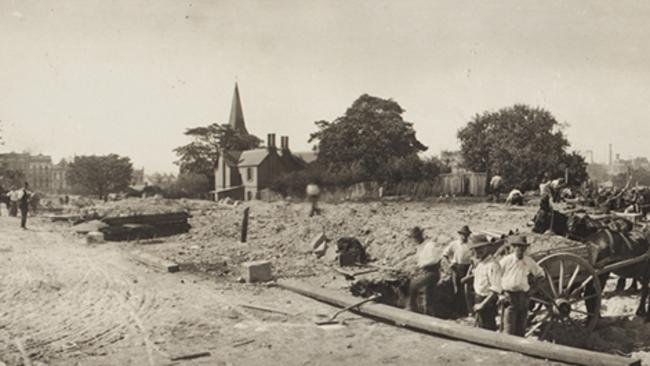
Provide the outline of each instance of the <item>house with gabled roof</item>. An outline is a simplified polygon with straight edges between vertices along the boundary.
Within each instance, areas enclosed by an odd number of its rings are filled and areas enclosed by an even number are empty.
[[[227,197],[240,200],[259,199],[261,190],[269,187],[274,179],[285,173],[302,169],[309,163],[315,159],[315,153],[292,153],[289,148],[289,136],[281,136],[280,147],[276,147],[275,134],[270,132],[267,136],[266,147],[242,151],[221,151],[215,170],[215,199],[217,200]],[[235,87],[229,121],[230,126],[241,133],[248,134],[246,127],[237,83]]]

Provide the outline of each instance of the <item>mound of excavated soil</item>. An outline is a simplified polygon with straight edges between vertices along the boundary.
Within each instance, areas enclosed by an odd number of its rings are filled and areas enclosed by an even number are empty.
[[[309,218],[309,205],[284,202],[267,203],[254,201],[238,205],[198,204],[188,207],[192,215],[190,232],[170,239],[167,244],[147,245],[147,249],[190,268],[220,276],[238,277],[241,262],[263,259],[272,261],[274,274],[278,277],[297,277],[329,274],[335,262],[334,243],[339,237],[352,236],[362,241],[375,264],[393,267],[408,273],[415,268],[415,257],[419,244],[410,237],[412,227],[418,226],[424,229],[424,236],[443,246],[456,237],[456,231],[466,223],[473,231],[486,230],[506,232],[518,230],[526,234],[531,244],[530,253],[540,253],[557,247],[576,248],[583,245],[562,237],[533,234],[527,225],[538,207],[508,208],[502,205],[471,202],[386,202],[322,204],[323,215]],[[639,296],[617,296],[603,301],[604,319],[586,343],[585,347],[611,352],[635,353],[636,357],[648,358],[644,351],[650,348],[650,326],[633,317]],[[321,232],[330,239],[328,253],[319,259],[314,256],[310,242]],[[244,207],[250,207],[248,238],[246,243],[239,242]],[[390,278],[383,272],[362,277],[372,279]]]

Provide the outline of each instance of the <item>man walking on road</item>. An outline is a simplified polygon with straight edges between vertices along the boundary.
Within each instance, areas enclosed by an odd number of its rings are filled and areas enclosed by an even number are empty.
[[[29,203],[31,194],[28,190],[29,186],[27,182],[25,182],[24,187],[21,193],[22,193],[19,203],[19,207],[21,214],[21,229],[27,229],[26,226],[27,216],[29,208]]]

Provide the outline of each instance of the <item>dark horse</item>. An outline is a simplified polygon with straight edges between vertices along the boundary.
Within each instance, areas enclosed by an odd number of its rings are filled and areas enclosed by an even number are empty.
[[[595,220],[586,215],[573,214],[569,215],[553,210],[548,203],[548,199],[543,199],[540,204],[540,208],[534,218],[533,232],[543,233],[549,230],[555,234],[586,243],[590,243],[598,247],[598,252],[595,263],[600,264],[605,264],[641,256],[648,251],[649,245],[646,236],[632,231],[633,226],[631,222],[622,218],[617,218],[600,221]],[[637,309],[637,315],[646,315],[646,321],[650,320],[650,316],[646,302],[648,295],[648,282],[650,278],[650,261],[647,260],[612,271],[621,278],[633,278],[641,284],[641,296],[639,305]],[[600,283],[604,284],[609,276],[609,272],[599,274]],[[589,296],[594,290],[592,286],[586,286],[584,295]],[[587,301],[588,310],[594,309],[593,301]]]
[[[541,234],[547,231],[551,231],[557,235],[565,236],[569,233],[568,226],[568,216],[551,208],[549,200],[549,196],[544,196],[540,202],[540,207],[533,220],[533,227],[532,231],[536,233]]]
[[[597,246],[598,250],[598,254],[596,260],[596,266],[604,265],[641,256],[648,252],[650,247],[647,238],[643,235],[633,232],[629,233],[625,233],[614,231],[609,228],[602,228],[595,233],[588,236],[585,241]],[[650,304],[647,303],[648,295],[648,283],[650,279],[650,260],[648,259],[617,269],[612,272],[623,278],[635,278],[641,285],[640,301],[637,309],[636,314],[640,316],[645,315],[646,322],[650,320]],[[598,273],[600,282],[604,284],[609,275],[609,272]],[[587,301],[588,312],[595,307]],[[589,293],[589,287],[585,290]]]

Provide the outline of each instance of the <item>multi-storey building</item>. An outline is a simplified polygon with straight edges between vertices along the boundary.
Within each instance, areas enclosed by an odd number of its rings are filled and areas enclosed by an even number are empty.
[[[24,175],[25,179],[33,190],[48,192],[64,192],[68,190],[67,180],[66,182],[67,162],[62,159],[58,164],[54,165],[50,156],[40,154],[36,155],[32,155],[28,153],[19,153],[12,152],[8,153],[0,154],[0,166],[9,170],[21,171]]]

